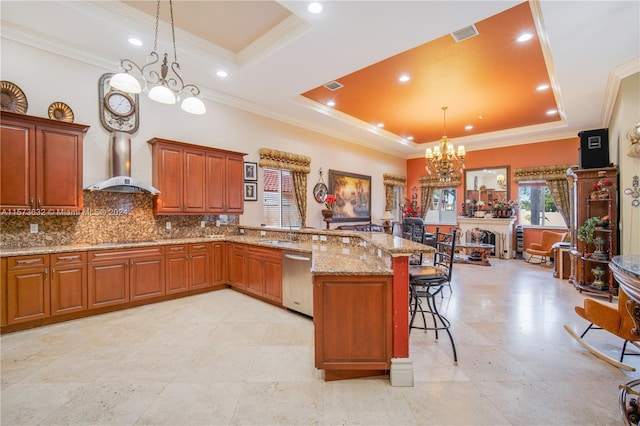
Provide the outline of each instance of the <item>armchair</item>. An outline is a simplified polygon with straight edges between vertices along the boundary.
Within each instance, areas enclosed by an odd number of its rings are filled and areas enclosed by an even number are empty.
[[[534,263],[543,264],[547,263],[547,258],[553,257],[553,246],[555,243],[563,241],[567,237],[567,232],[561,233],[554,232],[545,230],[546,231],[542,231],[540,243],[530,243],[526,249],[525,247],[525,252],[531,256],[526,261],[532,264],[531,259],[535,256],[540,257],[540,261]]]

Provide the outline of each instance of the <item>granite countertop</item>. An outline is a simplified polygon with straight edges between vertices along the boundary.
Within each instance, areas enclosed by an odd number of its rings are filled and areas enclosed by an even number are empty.
[[[390,257],[406,256],[412,253],[431,253],[435,248],[383,233],[343,232],[339,236],[350,239],[350,243],[321,241],[313,239],[304,233],[296,233],[297,241],[290,241],[286,238],[267,236],[237,235],[217,235],[199,238],[169,239],[149,241],[103,243],[94,245],[85,244],[6,249],[0,249],[0,257],[61,253],[67,252],[118,249],[218,241],[236,242],[264,247],[312,253],[312,272],[317,275],[389,275],[393,273]]]
[[[616,265],[619,269],[628,275],[640,280],[640,255],[633,255],[620,255],[612,257],[612,263]]]

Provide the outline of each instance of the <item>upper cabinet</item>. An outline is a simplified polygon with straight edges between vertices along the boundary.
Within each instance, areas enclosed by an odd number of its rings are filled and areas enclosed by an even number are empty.
[[[82,209],[83,147],[83,138],[89,126],[6,112],[2,112],[0,128],[0,207],[4,209],[37,210],[51,209],[76,211]]]
[[[161,191],[155,200],[155,214],[208,214],[212,213],[227,214],[238,214],[243,212],[243,158],[246,154],[199,146],[157,138],[153,138],[147,142],[152,145],[153,167],[153,185]]]

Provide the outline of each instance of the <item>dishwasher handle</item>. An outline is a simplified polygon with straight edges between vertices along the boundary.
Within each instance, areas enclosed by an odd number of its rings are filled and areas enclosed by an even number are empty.
[[[300,256],[302,255],[285,254],[284,257],[290,259],[294,260],[307,261],[311,261],[311,259],[310,257]]]

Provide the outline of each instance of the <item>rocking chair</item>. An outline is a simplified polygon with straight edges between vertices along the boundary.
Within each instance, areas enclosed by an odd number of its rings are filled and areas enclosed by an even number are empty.
[[[635,368],[622,362],[625,355],[640,355],[640,353],[630,353],[626,352],[627,342],[640,349],[640,336],[633,333],[635,325],[630,314],[626,308],[626,302],[631,299],[619,288],[618,303],[617,308],[591,299],[585,299],[584,303],[584,307],[576,306],[575,311],[583,318],[591,323],[584,332],[579,337],[571,328],[566,325],[564,327],[567,332],[580,344],[596,356],[617,367],[630,371],[635,371]],[[624,340],[619,361],[617,361],[594,348],[583,340],[588,331],[602,329],[615,335]]]

